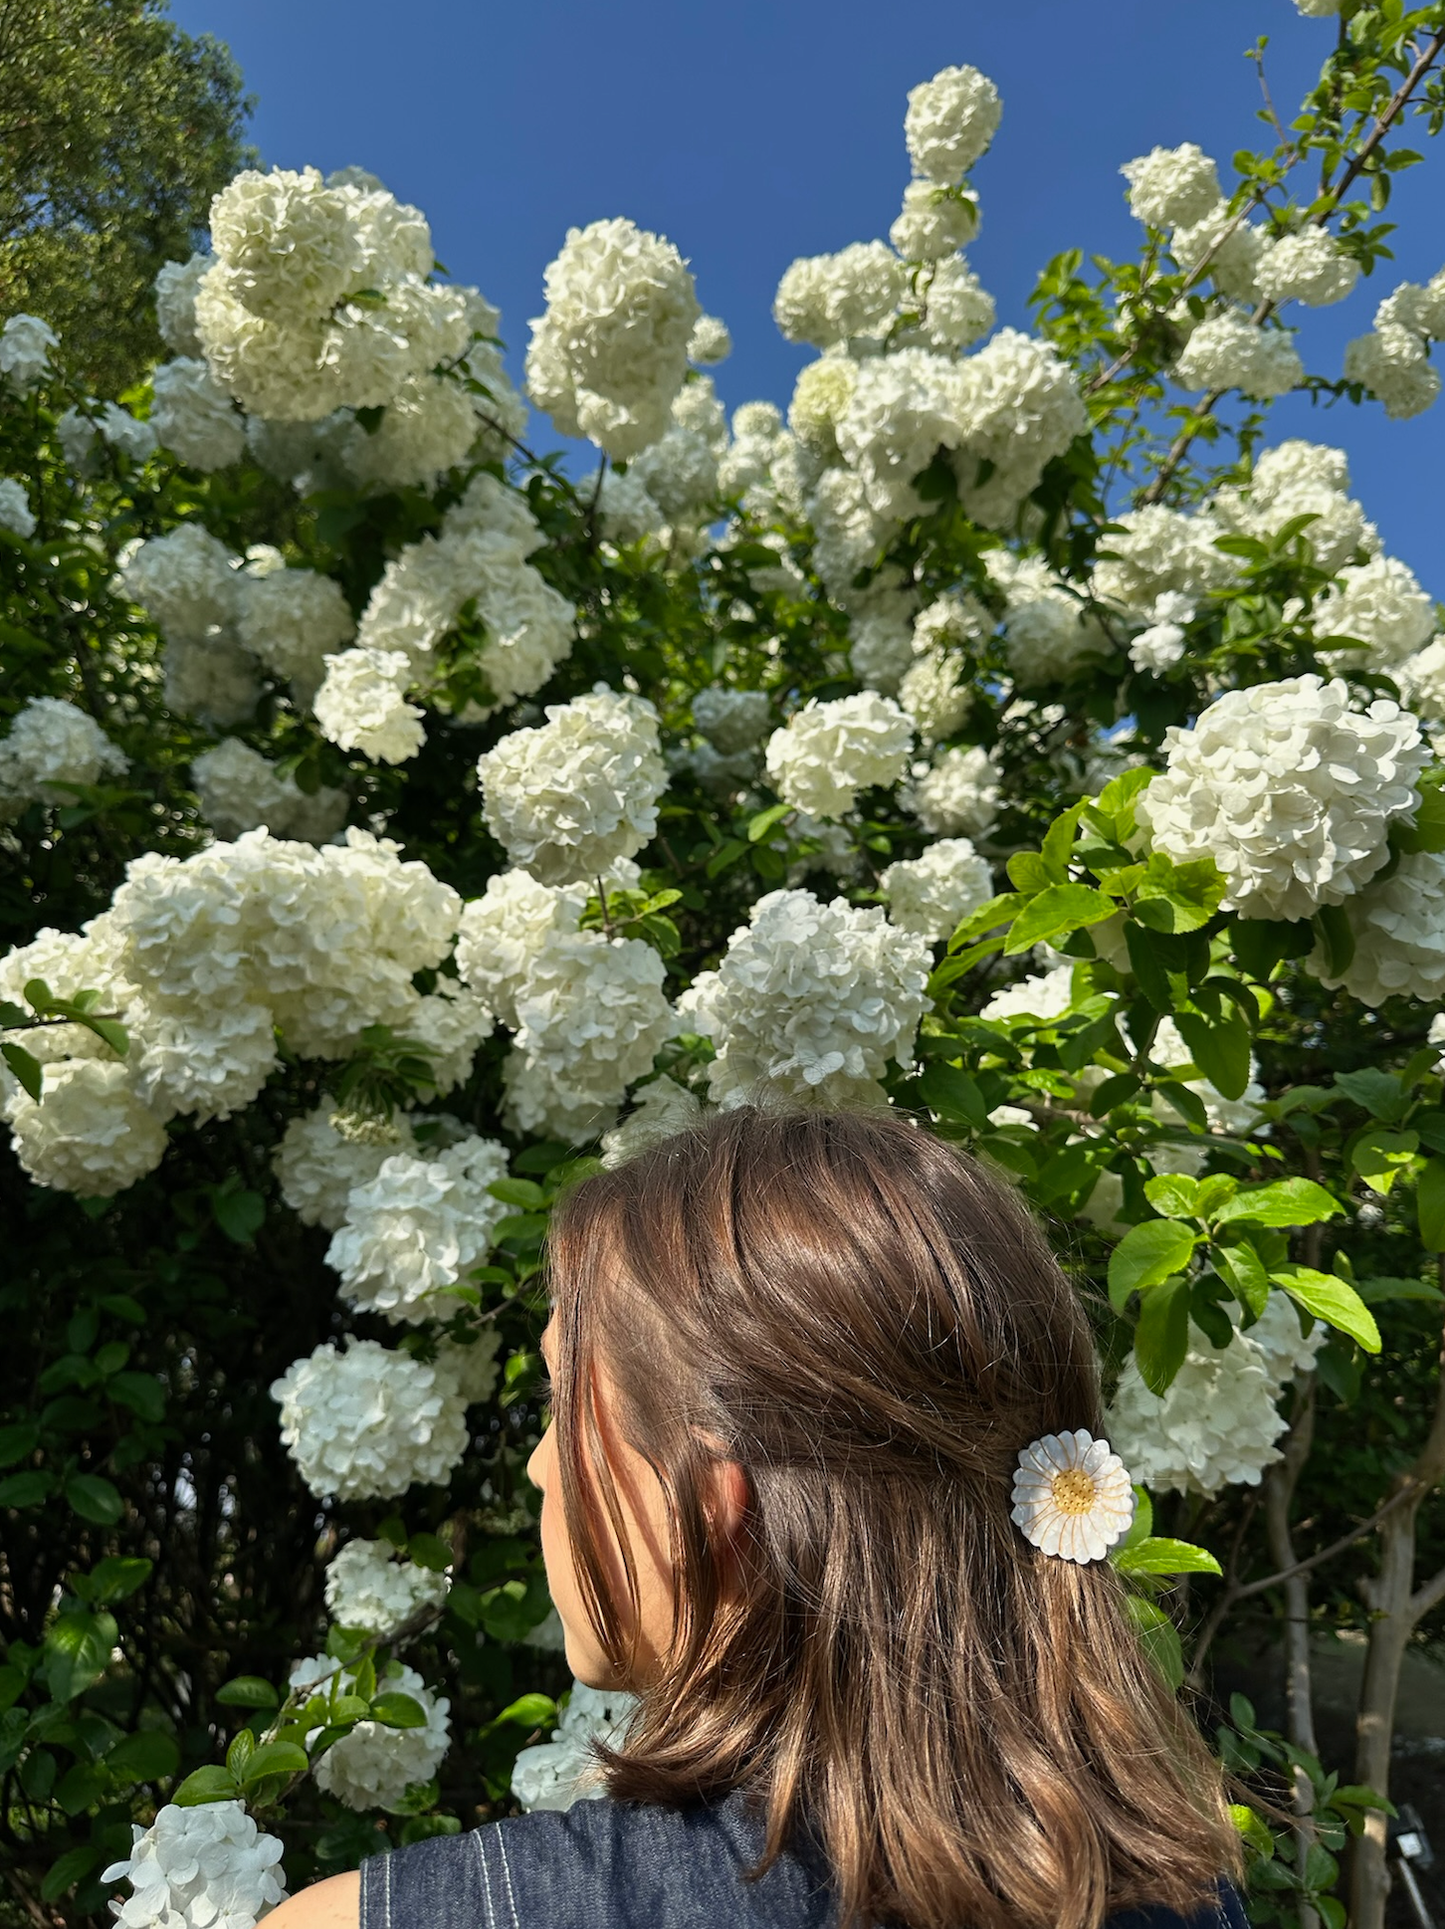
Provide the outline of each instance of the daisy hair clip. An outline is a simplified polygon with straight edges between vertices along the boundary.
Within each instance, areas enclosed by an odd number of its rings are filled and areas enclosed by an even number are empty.
[[[1011,1517],[1026,1539],[1042,1552],[1081,1564],[1101,1559],[1128,1533],[1134,1519],[1135,1498],[1129,1472],[1105,1439],[1097,1439],[1082,1429],[1037,1439],[1019,1454],[1014,1478]]]

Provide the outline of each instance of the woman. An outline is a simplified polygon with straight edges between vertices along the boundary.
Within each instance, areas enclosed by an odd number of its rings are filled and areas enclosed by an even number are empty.
[[[731,1111],[577,1187],[556,1213],[549,1247],[552,1314],[543,1340],[555,1415],[527,1468],[543,1495],[542,1548],[572,1670],[583,1682],[640,1697],[622,1744],[598,1750],[609,1799],[518,1817],[378,1857],[283,1904],[274,1929],[713,1929],[832,1929],[876,1922],[916,1929],[1092,1929],[1127,1912],[1133,1925],[1243,1923],[1229,1877],[1240,1856],[1215,1763],[1138,1646],[1108,1552],[1131,1518],[1128,1478],[1101,1442],[1096,1357],[1077,1297],[1008,1189],[896,1114],[777,1116]]]

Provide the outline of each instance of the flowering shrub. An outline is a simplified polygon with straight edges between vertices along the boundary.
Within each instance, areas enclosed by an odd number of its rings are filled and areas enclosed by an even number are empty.
[[[1395,137],[1438,93],[1445,13],[1356,12],[1278,152],[1237,158],[1236,184],[1192,144],[1124,161],[1140,261],[1055,260],[1039,282],[1037,334],[1003,328],[959,251],[979,221],[973,183],[1003,109],[986,76],[953,66],[911,91],[904,134],[914,173],[890,237],[795,261],[778,287],[778,326],[816,349],[787,410],[753,402],[727,421],[705,371],[728,347],[675,245],[617,218],[568,233],[527,352],[528,399],[603,455],[592,480],[532,454],[486,298],[438,275],[425,219],[360,170],[243,172],[214,201],[209,251],[162,271],[155,298],[172,359],[119,404],[73,392],[53,330],[23,315],[0,331],[5,703],[0,765],[9,952],[0,962],[6,1208],[20,1267],[0,1296],[16,1337],[0,1441],[7,1640],[0,1750],[15,1858],[37,1895],[91,1913],[127,1873],[126,1921],[253,1921],[277,1896],[274,1846],[239,1805],[283,1832],[294,1882],[518,1800],[553,1806],[577,1793],[591,1727],[625,1725],[626,1703],[567,1688],[522,1469],[536,1431],[540,1245],[559,1189],[724,1105],[897,1105],[1019,1185],[1098,1312],[1113,1443],[1146,1495],[1116,1559],[1159,1667],[1201,1687],[1224,1619],[1290,1589],[1291,1627],[1307,1628],[1305,1557],[1361,1582],[1373,1652],[1352,1795],[1313,1763],[1306,1649],[1292,1649],[1291,1757],[1254,1738],[1252,1768],[1288,1758],[1317,1836],[1300,1844],[1241,1809],[1260,1869],[1261,1918],[1343,1920],[1330,1850],[1353,1828],[1356,1920],[1380,1923],[1389,1710],[1401,1654],[1445,1599],[1445,1547],[1420,1505],[1445,1473],[1435,1365],[1444,1228],[1445,650],[1434,605],[1355,503],[1338,449],[1267,436],[1263,404],[1294,387],[1403,415],[1432,400],[1445,278],[1390,294],[1340,376],[1307,375],[1299,310],[1342,299],[1377,266],[1385,231],[1353,190],[1410,161]]]

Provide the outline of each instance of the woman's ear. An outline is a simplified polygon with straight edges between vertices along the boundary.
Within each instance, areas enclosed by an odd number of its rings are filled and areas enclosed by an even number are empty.
[[[737,1460],[721,1456],[712,1462],[707,1478],[704,1502],[704,1510],[713,1534],[722,1543],[732,1542],[746,1512],[749,1498],[749,1487],[745,1471]]]

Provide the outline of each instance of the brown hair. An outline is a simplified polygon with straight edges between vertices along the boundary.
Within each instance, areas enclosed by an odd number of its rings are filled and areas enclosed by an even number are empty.
[[[1080,1566],[1035,1551],[1009,1518],[1015,1457],[1037,1436],[1101,1424],[1096,1358],[1081,1303],[1009,1189],[899,1115],[728,1112],[578,1186],[557,1210],[549,1249],[558,1356],[553,1395],[563,1503],[584,1604],[610,1662],[626,1671],[639,1594],[593,1400],[599,1354],[614,1387],[613,1422],[656,1471],[669,1502],[675,1634],[619,1748],[599,1750],[612,1796],[676,1806],[746,1788],[767,1806],[761,1873],[791,1840],[818,1841],[837,1882],[843,1923],[882,1921],[923,1929],[1092,1929],[1110,1912],[1155,1903],[1189,1913],[1240,1859],[1215,1762],[1140,1648],[1126,1613],[1123,1583],[1106,1561]],[[726,1553],[710,1537],[701,1494],[717,1439],[744,1470],[749,1495],[739,1543]],[[619,1542],[633,1613],[608,1598],[606,1540]]]

